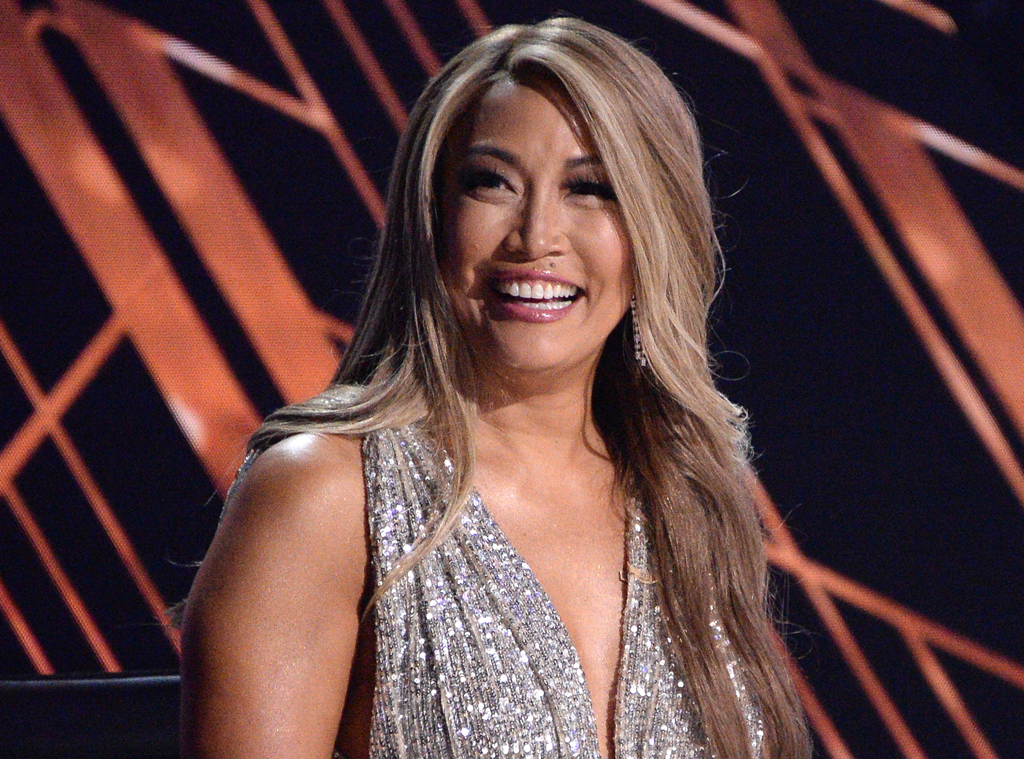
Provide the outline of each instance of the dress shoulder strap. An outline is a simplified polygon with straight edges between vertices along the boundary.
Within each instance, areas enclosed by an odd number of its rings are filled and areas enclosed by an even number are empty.
[[[426,533],[441,505],[439,497],[438,468],[435,455],[420,433],[411,428],[377,430],[365,436],[363,443],[363,461],[372,562],[378,578],[384,578]]]

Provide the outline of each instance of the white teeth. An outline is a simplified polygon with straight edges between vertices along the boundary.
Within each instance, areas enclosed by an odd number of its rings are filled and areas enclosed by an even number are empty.
[[[522,304],[530,308],[538,310],[551,310],[565,307],[564,302],[557,302],[553,300],[541,300],[537,301],[530,301]]]
[[[528,282],[500,281],[495,284],[497,291],[512,297],[528,299],[540,302],[569,299],[576,295],[579,289],[577,286],[547,283],[540,283],[532,284]]]

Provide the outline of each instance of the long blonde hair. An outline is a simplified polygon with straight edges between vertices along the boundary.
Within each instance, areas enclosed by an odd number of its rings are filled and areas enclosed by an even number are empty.
[[[462,378],[473,377],[471,360],[446,296],[438,263],[438,163],[452,127],[494,82],[504,79],[528,82],[540,76],[562,89],[597,148],[616,193],[633,253],[636,308],[612,333],[602,355],[594,386],[593,411],[624,487],[644,505],[654,541],[654,564],[676,658],[694,699],[710,748],[721,759],[750,756],[747,727],[711,623],[719,618],[740,662],[746,684],[763,716],[768,756],[798,759],[809,755],[809,737],[770,620],[764,534],[746,484],[747,442],[744,414],[716,390],[707,348],[707,314],[718,285],[721,262],[703,170],[702,153],[693,115],[669,80],[652,60],[613,34],[576,18],[554,18],[532,26],[504,26],[462,50],[431,80],[414,107],[398,149],[388,187],[386,218],[355,336],[329,389],[315,398],[274,412],[251,438],[250,450],[258,451],[297,431],[321,431],[351,435],[417,422],[455,465],[445,513],[431,534],[395,572],[405,571],[450,532],[471,491],[475,457],[471,430],[476,410]],[[639,366],[631,350],[633,331],[640,333],[648,366]]]

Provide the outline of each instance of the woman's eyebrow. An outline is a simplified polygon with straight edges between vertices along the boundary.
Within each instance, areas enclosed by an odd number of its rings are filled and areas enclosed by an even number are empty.
[[[519,167],[519,161],[513,153],[498,147],[486,144],[478,144],[467,147],[466,156],[487,156],[495,158],[515,167]],[[603,166],[603,161],[599,156],[590,154],[576,157],[569,159],[565,162],[566,168],[571,169],[581,166]]]
[[[579,166],[593,165],[599,167],[603,166],[603,161],[598,155],[585,155],[579,157],[573,158],[566,161],[566,168],[575,168]]]
[[[467,156],[480,155],[493,157],[514,166],[518,166],[518,160],[512,153],[497,147],[484,144],[470,146],[467,150]]]

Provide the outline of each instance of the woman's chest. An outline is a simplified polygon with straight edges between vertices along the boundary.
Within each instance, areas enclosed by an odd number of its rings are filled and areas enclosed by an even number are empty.
[[[608,746],[613,730],[616,680],[621,656],[623,610],[626,600],[624,519],[606,499],[553,499],[547,502],[488,500],[488,509],[495,522],[533,575],[566,631],[579,660],[590,697],[603,754],[609,756]]]
[[[438,489],[432,470],[388,465],[389,456],[417,458],[415,444],[398,437],[379,453],[369,448],[367,474],[372,562],[378,579],[393,576],[375,606],[376,669],[370,754],[375,757],[598,757],[614,726],[615,759],[648,756],[699,757],[701,743],[683,683],[670,661],[668,640],[654,585],[649,584],[649,545],[640,521],[631,518],[626,535],[610,521],[581,541],[567,539],[600,516],[594,512],[560,513],[557,519],[525,521],[508,528],[522,531],[513,539],[506,535],[475,491],[442,541],[420,557],[410,572],[392,574],[436,525]],[[592,697],[583,665],[590,654],[611,664],[596,669],[619,684],[603,708]],[[568,626],[611,618],[616,629],[606,628],[603,645],[590,648],[591,635],[575,633],[584,646],[578,648]],[[604,586],[588,597],[578,579],[568,582],[565,574],[575,567],[586,577],[602,577]],[[626,557],[629,566],[624,583],[618,578]],[[517,544],[533,557],[536,571]],[[526,546],[544,544],[538,552]],[[611,611],[596,608],[606,602]]]
[[[600,688],[607,696],[593,696],[583,662],[597,647],[578,649],[568,628],[536,573],[475,496],[459,528],[382,598],[377,608],[377,681],[371,754],[375,756],[462,756],[599,757],[614,738],[617,759],[686,746],[692,738],[682,690],[667,657],[666,638],[652,589],[628,576],[624,610],[620,583],[618,603],[611,615],[619,627],[600,654],[602,666],[592,669],[609,681]],[[644,561],[635,535],[630,560]],[[612,697],[612,683],[620,683]]]

